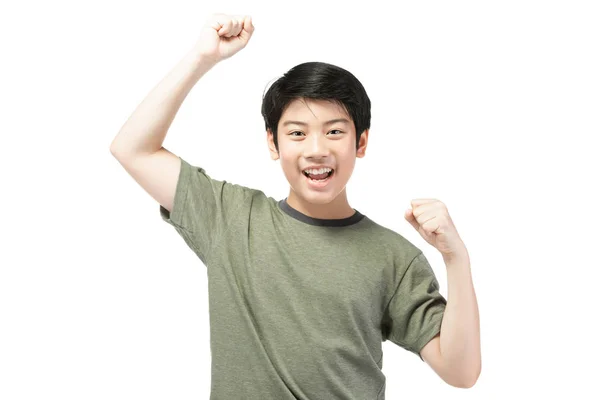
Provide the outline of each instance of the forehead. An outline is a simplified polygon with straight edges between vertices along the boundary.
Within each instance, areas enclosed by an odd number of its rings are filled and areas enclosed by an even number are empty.
[[[284,111],[280,120],[280,124],[288,120],[293,120],[302,121],[311,124],[320,124],[325,121],[337,118],[345,118],[351,121],[350,117],[343,106],[332,101],[316,99],[295,99],[288,104]]]

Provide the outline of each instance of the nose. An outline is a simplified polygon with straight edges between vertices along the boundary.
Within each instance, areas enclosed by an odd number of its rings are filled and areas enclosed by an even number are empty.
[[[323,134],[318,133],[310,135],[304,142],[305,146],[304,157],[308,159],[313,158],[326,158],[329,154],[329,150],[327,142],[327,138],[325,138]]]

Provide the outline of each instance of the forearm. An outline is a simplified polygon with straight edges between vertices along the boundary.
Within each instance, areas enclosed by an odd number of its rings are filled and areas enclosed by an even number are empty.
[[[111,152],[116,155],[121,154],[150,153],[157,151],[161,148],[168,130],[176,114],[187,95],[200,78],[216,64],[214,61],[201,57],[192,49],[179,62],[152,90],[138,106],[122,127],[110,146]]]
[[[479,315],[476,297],[472,281],[470,261],[468,254],[465,249],[464,255],[458,256],[451,259],[444,258],[447,270],[448,292],[448,298],[441,328],[440,343],[440,352],[448,371],[452,372],[459,376],[461,381],[467,384],[473,384],[478,378],[481,368],[480,332]]]

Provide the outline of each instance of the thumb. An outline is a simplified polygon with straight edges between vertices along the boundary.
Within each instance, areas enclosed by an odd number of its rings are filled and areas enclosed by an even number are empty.
[[[411,209],[407,209],[405,212],[404,216],[407,221],[417,230],[419,229],[419,225],[415,218],[413,214],[413,210]]]
[[[254,31],[254,25],[253,25],[251,16],[245,16],[243,20],[243,24],[241,33],[239,34],[240,38],[247,42],[249,41]]]

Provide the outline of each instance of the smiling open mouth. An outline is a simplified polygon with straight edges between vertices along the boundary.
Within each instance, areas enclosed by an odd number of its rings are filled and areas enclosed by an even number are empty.
[[[308,174],[305,170],[301,172],[310,180],[314,182],[324,182],[328,180],[333,174],[335,170],[332,169],[332,170],[327,173],[325,173],[318,175],[314,175]]]

